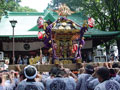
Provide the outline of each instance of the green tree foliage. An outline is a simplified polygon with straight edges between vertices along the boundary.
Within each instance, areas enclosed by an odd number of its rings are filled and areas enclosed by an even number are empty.
[[[5,10],[14,11],[15,10],[15,6],[18,5],[14,2],[9,0],[7,3],[6,0],[0,0],[0,19],[2,15],[5,11]]]
[[[10,11],[19,12],[37,12],[37,10],[29,8],[30,7],[23,7],[19,5],[20,4],[16,2],[13,0],[0,0],[0,19],[1,21],[1,16],[7,13],[6,12],[6,11]]]
[[[4,14],[5,14],[6,9],[8,11],[22,12],[37,12],[37,10],[29,8],[30,7],[22,7],[18,4],[20,3],[18,3],[13,0],[0,0],[0,17]]]
[[[26,6],[24,7],[18,6],[20,7],[17,7],[15,11],[18,12],[37,12],[37,10],[33,9],[30,8]]]
[[[16,6],[17,6],[17,3],[13,2],[15,1],[9,0],[8,1],[7,3],[6,0],[0,0],[0,8],[1,12],[4,12],[6,10],[10,11],[14,11]]]

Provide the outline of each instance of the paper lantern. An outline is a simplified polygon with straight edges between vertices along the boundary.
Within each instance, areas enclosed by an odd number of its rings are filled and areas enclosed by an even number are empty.
[[[43,34],[42,32],[38,32],[38,39],[42,39],[44,35]]]
[[[39,17],[37,21],[38,26],[39,30],[41,28],[43,28],[44,20],[42,17]]]
[[[94,27],[94,21],[96,21],[92,18],[89,18],[88,21],[88,26],[92,28]]]
[[[45,31],[39,31],[38,34],[38,39],[43,39],[45,36]]]

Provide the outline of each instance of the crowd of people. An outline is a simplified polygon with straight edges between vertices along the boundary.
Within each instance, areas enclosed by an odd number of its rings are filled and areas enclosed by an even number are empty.
[[[25,56],[20,55],[16,56],[16,58],[14,60],[14,64],[22,64],[27,65],[31,64],[29,65],[38,64],[52,64],[52,55],[47,53],[44,53],[43,55],[42,50],[40,50],[40,56],[39,54],[33,55],[35,56],[31,55],[32,56],[24,55]],[[92,55],[92,53],[90,52],[88,53],[83,53],[82,56],[81,62],[88,62],[86,63],[93,62],[94,61]],[[110,62],[118,62],[119,60],[119,58],[112,53],[113,54],[108,55],[110,56],[105,58],[108,59],[105,61]],[[68,58],[73,62],[71,63],[76,63],[73,57],[72,58]],[[11,58],[9,58],[10,64],[13,64],[13,59]],[[61,59],[60,60],[61,62]]]
[[[0,90],[120,90],[120,72],[119,67],[120,69],[119,62],[116,62],[112,64],[112,65],[108,63],[103,64],[103,66],[91,64],[82,63],[82,69],[81,67],[78,71],[80,72],[77,74],[73,73],[69,68],[65,68],[64,69],[63,64],[58,64],[51,68],[52,69],[48,72],[41,72],[37,71],[36,67],[31,65],[28,65],[22,70],[19,65],[17,67],[18,71],[10,70],[11,71],[6,70],[8,69],[0,68]]]
[[[39,63],[37,64],[45,64],[50,63],[50,55],[49,57],[48,53],[44,53],[44,55],[41,49],[40,50],[40,55],[37,54],[33,56],[34,55],[29,56],[31,55],[16,55],[16,56],[13,61],[13,58],[9,58],[10,60],[10,65],[11,63],[12,65],[14,60],[14,64],[21,64],[27,65],[31,64],[30,65]]]

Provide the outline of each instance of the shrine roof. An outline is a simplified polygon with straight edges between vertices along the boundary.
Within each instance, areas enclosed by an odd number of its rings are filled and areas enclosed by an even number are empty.
[[[0,36],[7,36],[12,35],[12,30],[13,30],[10,22],[8,21],[15,19],[13,20],[17,20],[18,23],[16,23],[15,30],[15,35],[37,35],[37,32],[31,32],[28,30],[32,28],[30,27],[34,27],[37,23],[37,18],[40,16],[42,16],[43,18],[44,14],[45,13],[38,13],[34,12],[36,13],[32,12],[34,13],[29,13],[15,12],[8,12],[8,15],[6,15],[2,16],[0,24]]]
[[[8,16],[40,16],[40,15],[44,16],[44,13],[38,12],[9,12],[8,10]]]
[[[88,31],[84,34],[87,35],[91,35],[91,37],[97,36],[95,37],[102,36],[107,36],[116,35],[116,37],[119,33],[120,35],[120,31],[104,31],[93,28],[92,29],[88,29]]]
[[[12,35],[12,29],[11,25],[9,21],[15,19],[13,20],[17,20],[18,23],[16,24],[15,31],[15,36],[16,38],[33,37],[37,37],[38,31],[41,29],[38,29],[37,24],[37,20],[39,16],[43,17],[45,21],[46,20],[50,19],[53,22],[57,20],[59,17],[57,13],[53,12],[47,10],[46,12],[42,13],[35,12],[31,13],[15,12],[8,12],[8,16],[2,16],[0,24],[0,37],[11,37]],[[93,28],[89,28],[87,32],[86,32],[84,36],[86,37],[99,36],[105,36],[116,35],[120,34],[120,32],[118,31],[108,31],[110,32],[100,30]],[[82,26],[84,20],[87,20],[87,17],[81,13],[75,13],[69,16],[66,17],[71,20],[77,24],[81,26]]]

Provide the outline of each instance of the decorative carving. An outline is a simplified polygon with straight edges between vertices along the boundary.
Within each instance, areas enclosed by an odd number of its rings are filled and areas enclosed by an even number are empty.
[[[29,50],[30,49],[30,45],[28,44],[24,44],[24,48],[25,50]]]
[[[69,7],[65,4],[61,4],[58,8],[58,10],[53,10],[53,11],[58,13],[59,16],[67,16],[72,14],[76,12],[72,11],[71,11]]]

